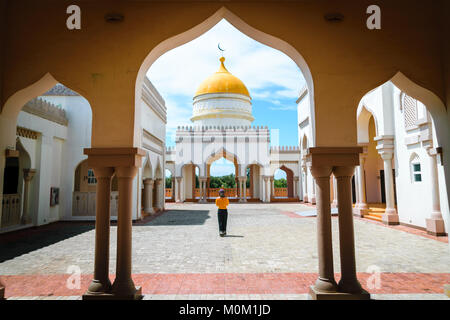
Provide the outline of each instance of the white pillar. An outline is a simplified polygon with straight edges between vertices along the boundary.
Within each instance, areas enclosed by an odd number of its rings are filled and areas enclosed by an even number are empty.
[[[270,179],[270,199],[274,198],[275,196],[275,191],[274,180],[274,176],[271,176]]]
[[[315,179],[312,175],[311,178],[312,182],[312,186],[311,191],[312,189],[310,200],[311,204],[316,204],[316,184]]]
[[[30,204],[30,185],[31,181],[33,178],[36,171],[35,169],[23,169],[24,185],[24,190],[23,213],[21,221],[22,224],[27,224],[32,222],[31,219],[29,210]]]
[[[153,191],[154,181],[151,179],[145,179],[144,182],[144,212],[148,214],[152,214],[154,213],[153,206]]]
[[[263,177],[264,181],[264,193],[265,197],[264,198],[264,202],[270,202],[270,178],[269,176],[265,176]]]
[[[156,201],[156,207],[158,211],[162,210],[163,208],[162,193],[162,187],[164,187],[162,183],[163,180],[161,178],[157,178],[156,180],[155,178],[155,183],[154,187],[156,190],[156,195],[155,193]]]
[[[355,214],[362,216],[367,213],[368,208],[367,203],[366,197],[365,176],[364,166],[365,162],[365,156],[361,155],[360,158],[360,164],[357,168],[357,175],[358,187],[357,191],[358,197],[358,202],[357,207],[355,211]]]
[[[394,186],[392,166],[393,153],[388,152],[384,152],[381,154],[384,164],[384,171],[385,189],[386,205],[386,209],[384,214],[382,218],[383,222],[390,225],[399,224],[399,219],[395,205]]]
[[[293,197],[299,199],[299,195],[298,191],[299,187],[299,177],[297,176],[295,176],[293,180],[294,180],[294,184],[293,182],[294,188],[293,193]]]
[[[200,178],[199,178],[200,196],[199,202],[201,203],[205,203],[207,202],[206,191],[206,185],[207,179],[206,177],[202,177]]]
[[[247,180],[246,177],[245,177],[243,181],[243,202],[247,202],[247,191],[246,187],[247,189],[246,184]]]
[[[429,154],[430,174],[431,195],[432,203],[432,209],[431,214],[429,219],[426,219],[427,231],[428,233],[436,236],[440,236],[445,235],[445,228],[440,206],[439,186],[437,166],[436,158],[436,154],[435,150],[428,150]]]
[[[182,177],[177,177],[175,178],[176,184],[176,188],[175,193],[176,191],[176,202],[181,202],[181,189],[182,181]]]
[[[308,188],[308,171],[306,165],[302,166],[302,167],[304,174],[304,185],[303,196],[303,200],[304,202],[308,202],[309,201]]]
[[[337,194],[337,182],[336,178],[333,173],[332,177],[333,191],[333,199],[332,204],[333,206],[337,206],[338,205]]]

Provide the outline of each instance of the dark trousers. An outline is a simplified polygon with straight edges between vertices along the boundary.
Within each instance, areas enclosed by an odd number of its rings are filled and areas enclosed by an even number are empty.
[[[222,232],[226,232],[227,220],[227,218],[228,214],[227,209],[218,209],[218,214],[219,231]]]

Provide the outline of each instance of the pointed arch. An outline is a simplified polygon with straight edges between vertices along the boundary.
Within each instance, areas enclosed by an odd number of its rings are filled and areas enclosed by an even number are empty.
[[[377,117],[373,111],[367,107],[367,105],[361,102],[357,111],[357,141],[358,145],[365,144],[369,144],[369,126],[370,118],[373,117],[374,119],[376,135],[377,136],[379,132]]]
[[[137,75],[135,86],[135,110],[139,111],[139,105],[144,79],[148,70],[155,61],[166,52],[182,45],[197,38],[212,28],[223,19],[226,20],[237,29],[249,37],[263,44],[282,52],[292,59],[297,65],[301,71],[306,82],[307,91],[310,96],[309,103],[310,103],[312,132],[315,132],[315,108],[314,89],[312,73],[304,57],[291,45],[283,40],[252,27],[239,17],[224,6],[223,6],[212,15],[199,24],[188,30],[165,40],[152,49],[148,55],[144,58]],[[139,112],[135,112],[135,124],[139,123]],[[313,145],[315,135],[313,133]]]

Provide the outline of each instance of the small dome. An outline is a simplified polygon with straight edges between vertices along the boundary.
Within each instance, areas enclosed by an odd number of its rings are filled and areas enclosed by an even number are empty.
[[[227,93],[240,94],[245,95],[251,98],[248,90],[242,81],[238,78],[234,76],[225,68],[224,64],[225,58],[221,56],[220,60],[221,64],[219,70],[204,80],[200,85],[197,90],[194,97],[204,94],[215,93]]]

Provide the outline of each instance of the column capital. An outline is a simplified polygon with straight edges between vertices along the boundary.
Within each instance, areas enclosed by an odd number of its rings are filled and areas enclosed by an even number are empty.
[[[198,178],[200,182],[206,182],[208,178],[206,177],[200,177]]]
[[[127,178],[131,179],[134,178],[137,173],[137,167],[133,166],[120,166],[115,168],[115,173],[117,178]],[[95,170],[94,168],[94,172],[95,174]]]
[[[381,156],[384,160],[392,159],[392,158],[394,151],[394,136],[388,135],[381,135],[383,136],[378,136],[373,139],[377,142],[377,146],[376,148]]]
[[[89,166],[94,167],[141,167],[142,163],[142,157],[145,156],[145,151],[140,148],[134,148],[84,148],[84,154],[88,156],[88,162]]]
[[[179,182],[181,182],[182,178],[183,177],[178,176],[174,178]]]
[[[239,176],[238,179],[239,181],[244,182],[247,180],[247,177],[243,176]]]
[[[27,182],[32,180],[36,172],[36,169],[23,169],[24,176],[24,180],[27,181]]]
[[[270,176],[263,176],[265,175],[262,176],[265,182],[269,181]]]
[[[306,156],[307,162],[308,167],[327,167],[340,166],[355,165],[359,165],[359,154],[362,153],[363,149],[362,147],[314,147],[312,148],[308,148],[308,152]]]
[[[96,179],[107,178],[111,179],[114,173],[114,168],[112,167],[111,167],[96,166],[92,167]]]
[[[144,178],[143,183],[146,185],[153,185],[154,181],[153,179],[149,178],[145,179]]]
[[[320,166],[322,167],[315,166],[311,166],[310,169],[312,175],[315,179],[322,178],[329,178],[333,170],[333,167],[329,166]]]
[[[299,181],[299,176],[294,176],[294,181],[297,181],[295,182]]]
[[[355,166],[337,166],[333,168],[333,173],[334,175],[337,179],[343,177],[352,177],[354,174]]]

